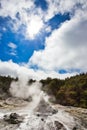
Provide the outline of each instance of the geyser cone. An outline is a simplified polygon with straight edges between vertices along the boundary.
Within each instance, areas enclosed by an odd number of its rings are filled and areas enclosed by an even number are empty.
[[[46,114],[50,115],[48,114],[53,114],[57,113],[57,109],[56,111],[49,103],[44,100],[44,98],[41,98],[41,99],[37,107],[36,107],[35,111],[44,115]]]

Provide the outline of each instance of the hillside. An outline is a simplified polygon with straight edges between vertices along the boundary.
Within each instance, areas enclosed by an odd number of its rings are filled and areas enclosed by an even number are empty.
[[[66,80],[55,79],[47,78],[46,80],[42,80],[40,81],[43,85],[43,90],[49,94],[50,95],[54,96],[55,98],[55,102],[59,104],[70,106],[80,107],[87,108],[87,74],[82,74],[78,75],[72,77],[64,79]]]

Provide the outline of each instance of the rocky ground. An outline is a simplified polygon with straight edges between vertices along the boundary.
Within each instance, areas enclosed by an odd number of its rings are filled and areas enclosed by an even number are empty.
[[[87,109],[78,108],[72,107],[74,108],[69,108],[65,111],[69,112],[73,117],[74,115],[75,120],[79,120],[80,123],[81,121],[81,125],[85,127],[87,130]]]
[[[0,100],[0,108],[4,109],[7,108],[14,108],[26,106],[28,103],[27,101],[22,99],[10,97],[11,98],[8,98],[4,100]]]
[[[78,108],[72,107],[67,107],[59,105],[50,104],[47,102],[42,98],[39,103],[35,109],[30,111],[29,102],[21,99],[15,98],[8,98],[5,100],[0,100],[0,130],[87,130],[87,109]]]

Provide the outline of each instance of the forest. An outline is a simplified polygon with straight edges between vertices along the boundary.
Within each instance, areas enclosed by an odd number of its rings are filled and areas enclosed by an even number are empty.
[[[87,72],[86,74],[82,73],[84,74],[78,74],[80,75],[73,76],[69,78],[63,79],[59,79],[55,78],[53,79],[49,77],[47,79],[43,79],[39,81],[42,83],[42,90],[52,97],[56,100],[50,99],[51,102],[67,106],[71,106],[78,107],[87,108]],[[15,79],[10,77],[11,76],[6,77],[4,76],[0,76],[0,100],[9,97],[7,96],[11,96],[9,92],[10,85],[12,81],[18,81],[18,78]],[[29,85],[33,83],[34,82],[36,81],[32,79],[28,82]]]
[[[43,84],[43,88],[42,88],[46,93],[55,97],[55,103],[61,104],[62,105],[69,106],[80,107],[87,108],[87,72],[86,74],[82,73],[84,74],[77,75],[69,78],[63,79],[65,80],[58,79],[54,78],[56,79],[47,78],[46,80],[43,80],[39,81]]]

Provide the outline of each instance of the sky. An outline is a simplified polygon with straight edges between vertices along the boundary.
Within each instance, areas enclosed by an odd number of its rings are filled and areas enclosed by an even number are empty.
[[[72,76],[80,73],[87,72],[87,37],[87,0],[18,0],[0,0],[0,75],[9,75],[13,77],[15,77],[21,74],[30,76],[31,78],[40,79],[49,77],[56,78],[64,78]]]

